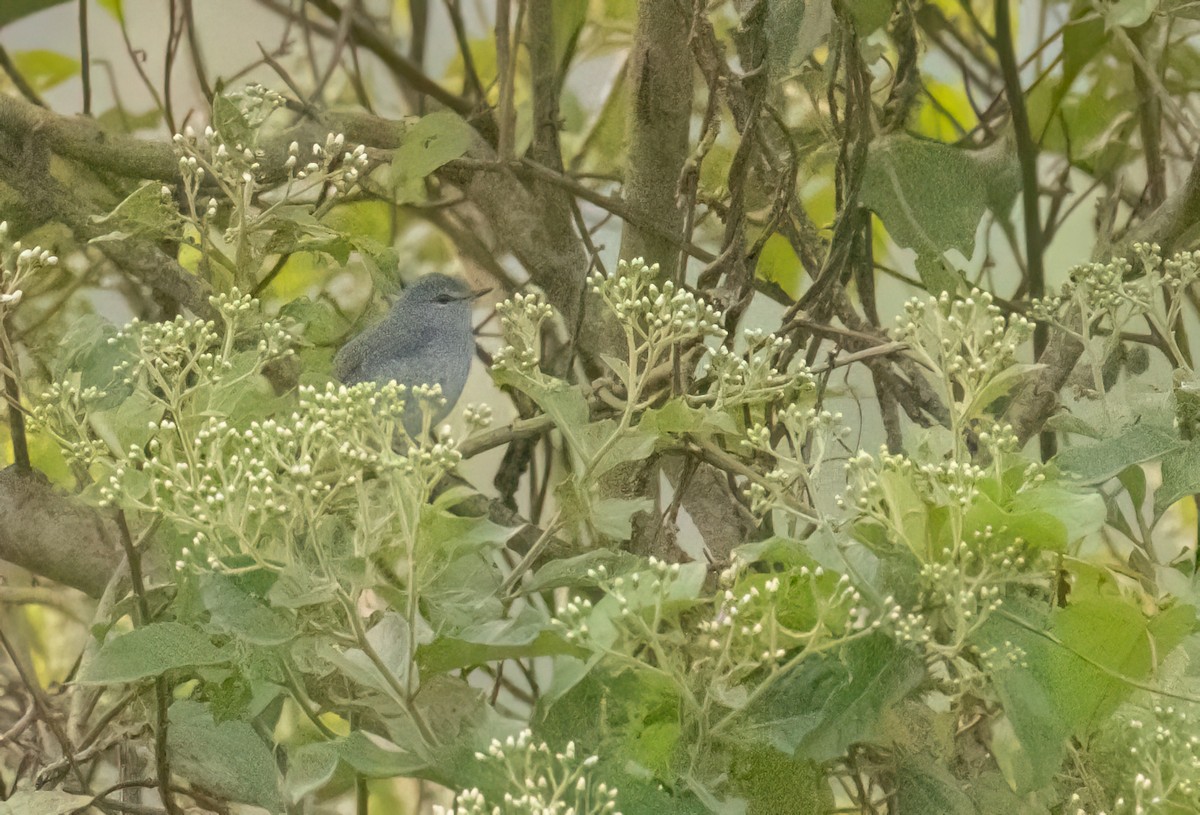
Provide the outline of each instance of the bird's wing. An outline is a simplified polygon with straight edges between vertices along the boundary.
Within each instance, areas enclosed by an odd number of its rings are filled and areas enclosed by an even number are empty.
[[[400,355],[410,358],[422,348],[418,334],[419,326],[410,321],[397,320],[394,312],[364,331],[344,346],[335,357],[333,371],[334,375],[345,384],[355,384],[366,381],[385,382],[393,378],[403,382],[402,364],[398,362]]]
[[[369,330],[361,334],[342,347],[336,354],[333,365],[333,373],[336,379],[346,384],[355,384],[361,381],[360,370],[366,355],[367,346],[364,341]]]

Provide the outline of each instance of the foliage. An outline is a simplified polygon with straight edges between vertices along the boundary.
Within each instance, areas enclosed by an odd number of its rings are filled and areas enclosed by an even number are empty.
[[[1060,56],[1026,90],[1011,47],[1007,3],[719,3],[686,12],[626,2],[528,4],[483,40],[471,40],[458,3],[445,6],[460,52],[447,69],[462,94],[424,75],[422,58],[393,52],[353,5],[313,0],[312,13],[330,21],[338,55],[309,98],[271,54],[288,94],[259,85],[213,88],[209,121],[152,147],[132,174],[112,155],[86,173],[86,218],[37,199],[0,226],[0,368],[16,475],[51,472],[120,563],[83,625],[85,642],[64,686],[36,662],[37,617],[4,607],[3,648],[26,712],[0,707],[0,730],[35,757],[0,776],[0,811],[68,813],[144,786],[168,813],[251,804],[272,812],[335,811],[354,790],[360,812],[388,808],[387,781],[418,778],[444,813],[1179,812],[1196,809],[1200,703],[1195,530],[1179,530],[1200,488],[1200,389],[1191,349],[1200,265],[1191,218],[1200,172],[1168,200],[1164,157],[1189,147],[1196,45],[1177,39],[1195,20],[1186,3],[1043,4],[1066,21],[1050,37]],[[331,350],[382,308],[406,271],[447,267],[453,251],[506,287],[489,374],[520,417],[493,427],[502,404],[468,405],[453,424],[413,438],[403,424],[406,400],[433,417],[445,404],[436,386],[329,382]],[[1078,174],[1104,186],[1098,247],[1057,286],[1045,258]],[[371,113],[356,49],[373,52],[421,102],[402,124]],[[29,101],[81,66],[28,51],[4,71]],[[119,280],[135,315],[118,328],[80,290],[96,268]],[[611,60],[621,82],[594,100],[563,79],[585,60]],[[622,218],[621,261],[596,246],[580,200]],[[666,167],[675,213],[646,212],[644,182]],[[492,490],[478,488],[478,454],[507,444]],[[952,85],[920,56],[934,45],[964,73]],[[1014,112],[1010,123],[970,104],[981,85]],[[354,113],[321,103],[331,82],[359,102]],[[1144,159],[1147,192],[1131,195],[1123,179]],[[49,136],[50,148],[77,162],[80,140]],[[1063,174],[1032,190],[1027,172],[1053,165]],[[0,13],[0,25],[52,4],[31,2]],[[167,88],[151,120],[175,123]],[[20,184],[0,159],[0,199]],[[693,77],[708,90],[707,105],[694,106]],[[0,530],[0,555],[22,554]],[[76,127],[45,114],[38,128]],[[674,92],[686,115],[667,122]],[[62,605],[54,588],[31,602]]]

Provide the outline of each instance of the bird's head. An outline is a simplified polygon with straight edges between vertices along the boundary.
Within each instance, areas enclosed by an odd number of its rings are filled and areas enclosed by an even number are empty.
[[[426,309],[445,310],[454,309],[456,305],[471,302],[491,289],[477,291],[470,288],[464,280],[439,273],[433,273],[421,277],[405,289],[396,306],[403,305],[406,310]]]

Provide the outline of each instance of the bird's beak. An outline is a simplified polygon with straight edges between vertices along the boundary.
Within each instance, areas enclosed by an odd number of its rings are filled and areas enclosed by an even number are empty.
[[[471,295],[469,299],[473,301],[478,299],[494,290],[493,287],[488,287],[482,289],[474,290]]]

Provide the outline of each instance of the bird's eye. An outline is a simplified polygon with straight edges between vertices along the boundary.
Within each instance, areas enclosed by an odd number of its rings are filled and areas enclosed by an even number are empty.
[[[434,298],[435,302],[439,304],[447,304],[453,301],[454,299],[451,295],[442,293],[438,295]]]

